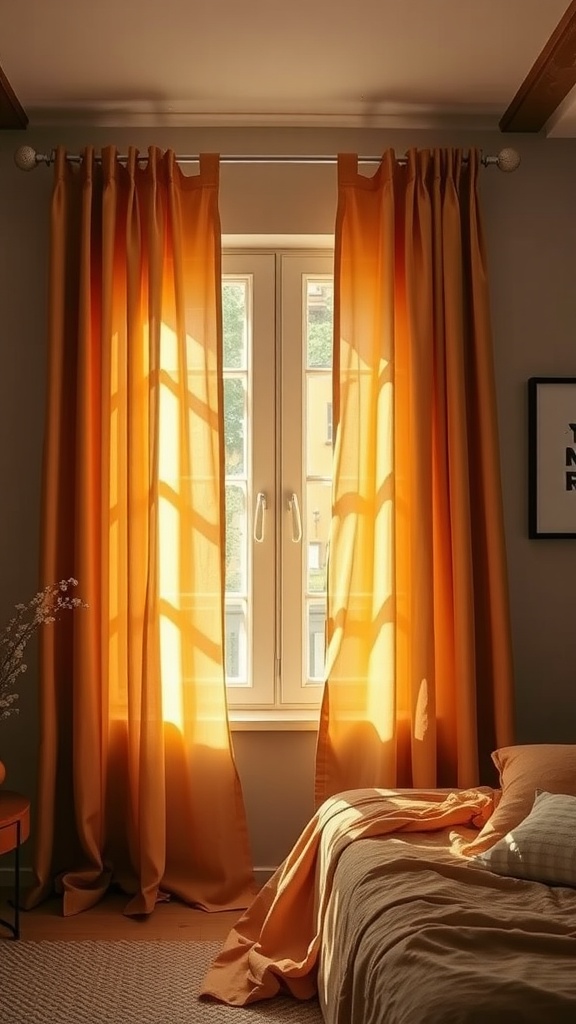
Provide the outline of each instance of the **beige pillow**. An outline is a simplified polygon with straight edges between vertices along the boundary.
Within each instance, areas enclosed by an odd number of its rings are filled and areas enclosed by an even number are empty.
[[[539,792],[528,816],[488,850],[473,857],[471,862],[481,863],[497,874],[532,880],[551,885],[576,886],[576,796]]]
[[[492,758],[499,772],[501,793],[501,798],[495,810],[476,838],[465,850],[468,855],[480,852],[501,839],[527,817],[534,803],[537,790],[553,793],[576,796],[576,745],[556,744],[529,744],[504,747],[493,752]]]

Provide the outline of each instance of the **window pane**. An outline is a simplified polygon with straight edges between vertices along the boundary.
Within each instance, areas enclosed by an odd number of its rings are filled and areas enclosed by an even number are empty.
[[[308,558],[308,566],[306,592],[319,594],[326,592],[326,558],[331,516],[331,487],[330,482],[308,481],[306,495],[306,534]]]
[[[250,455],[248,421],[249,399],[249,377],[248,372],[250,347],[252,274],[226,275],[222,282],[223,348],[223,374],[224,426],[226,546],[225,569],[225,664],[227,685],[248,687],[250,671],[249,642],[250,629],[249,588],[250,560],[248,508]]]
[[[321,567],[321,545],[317,542],[310,542],[308,545],[308,566],[309,570],[319,570]]]
[[[326,609],[324,603],[313,602],[309,601],[307,605],[307,664],[308,676],[310,680],[319,681],[323,680],[324,672],[325,646]]]
[[[320,476],[330,478],[332,473],[332,447],[331,438],[328,434],[332,424],[332,374],[324,371],[306,373],[306,448],[307,462],[306,469],[307,475]]]
[[[227,600],[225,610],[225,657],[226,679],[227,685],[242,686],[248,685],[247,607],[245,601],[233,600]]]
[[[247,365],[248,309],[248,280],[228,280],[223,282],[222,289],[223,323],[223,357],[225,369],[246,369]]]
[[[247,588],[247,525],[246,494],[244,486],[227,483],[225,496],[226,514],[226,594],[234,593],[245,596]]]
[[[324,676],[328,539],[331,519],[332,437],[332,356],[333,334],[333,278],[306,276],[305,281],[304,393],[303,419],[305,462],[303,473],[305,488],[305,551],[307,556],[304,571],[302,602],[304,650],[304,685],[321,682]]]
[[[226,476],[244,476],[246,461],[246,440],[247,428],[246,405],[246,377],[226,376],[224,380],[224,420]]]
[[[306,363],[308,368],[332,368],[333,306],[333,282],[325,280],[315,280],[309,278],[307,282],[306,307],[307,358]]]

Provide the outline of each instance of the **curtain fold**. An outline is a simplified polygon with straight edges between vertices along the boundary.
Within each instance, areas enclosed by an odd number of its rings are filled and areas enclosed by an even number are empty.
[[[49,309],[49,349],[42,516],[42,583],[74,575],[88,607],[41,636],[41,731],[34,884],[26,899],[29,907],[55,889],[62,893],[65,915],[91,907],[113,883],[132,896],[125,913],[147,914],[170,893],[206,910],[244,908],[254,895],[245,812],[228,726],[224,668],[224,511],[222,401],[221,259],[218,202],[219,159],[214,155],[201,156],[199,174],[185,177],[171,152],[150,148],[144,163],[132,146],[125,166],[109,146],[98,163],[93,148],[86,149],[79,170],[71,166],[62,147],[57,152],[52,204]]]
[[[467,787],[492,780],[490,751],[513,741],[513,676],[487,271],[478,194],[479,151],[410,150],[404,165],[388,150],[372,178],[361,177],[354,154],[339,155],[335,258],[334,419],[333,515],[328,574],[328,638],[327,665],[316,760],[316,802],[337,792],[358,787]]]

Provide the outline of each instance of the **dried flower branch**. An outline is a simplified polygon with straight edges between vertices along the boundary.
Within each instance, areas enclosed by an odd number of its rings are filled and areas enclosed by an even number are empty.
[[[26,604],[16,604],[15,609],[16,613],[10,620],[0,636],[0,720],[20,711],[14,705],[18,698],[18,693],[10,691],[14,688],[17,677],[27,670],[27,666],[23,659],[25,648],[39,626],[46,624],[53,624],[60,616],[63,611],[87,606],[80,598],[69,596],[69,589],[78,585],[78,581],[71,578],[47,586],[39,592]]]

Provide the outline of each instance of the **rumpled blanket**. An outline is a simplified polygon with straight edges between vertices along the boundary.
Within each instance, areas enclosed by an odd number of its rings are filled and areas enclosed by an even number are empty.
[[[471,790],[445,791],[364,789],[340,793],[324,802],[305,828],[285,861],[263,888],[229,934],[222,949],[208,971],[200,991],[200,998],[210,998],[232,1005],[242,1006],[287,992],[300,999],[309,999],[317,994],[318,953],[335,870],[341,853],[354,841],[400,833],[429,832],[460,826],[482,828],[494,809],[495,791],[486,786]]]

